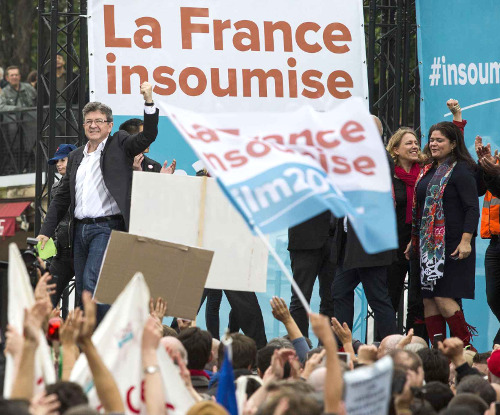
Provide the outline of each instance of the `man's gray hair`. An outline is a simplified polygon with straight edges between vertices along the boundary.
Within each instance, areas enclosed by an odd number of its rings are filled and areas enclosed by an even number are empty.
[[[102,103],[98,102],[90,102],[85,105],[85,106],[82,111],[83,115],[84,120],[85,119],[88,113],[97,111],[102,113],[106,116],[106,120],[109,122],[113,122],[113,116],[112,111],[110,107]]]

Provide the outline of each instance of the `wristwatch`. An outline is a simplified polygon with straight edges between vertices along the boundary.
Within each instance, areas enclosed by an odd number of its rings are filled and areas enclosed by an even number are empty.
[[[145,106],[154,106],[154,101],[150,102],[152,103],[145,102]]]
[[[146,366],[143,370],[143,372],[145,375],[150,374],[154,374],[160,371],[158,370],[160,369],[158,365],[148,365],[150,366]]]

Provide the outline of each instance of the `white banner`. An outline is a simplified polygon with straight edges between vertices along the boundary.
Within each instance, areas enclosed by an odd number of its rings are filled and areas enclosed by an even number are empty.
[[[88,5],[90,100],[106,102],[116,114],[131,115],[141,113],[140,102],[137,98],[140,82],[149,81],[154,85],[155,100],[167,102],[180,107],[210,112],[291,110],[307,104],[321,110],[329,109],[351,96],[357,96],[367,100],[367,87],[363,4],[362,0],[318,0],[311,2],[290,2],[286,0],[255,0],[248,2],[225,0],[89,0]]]
[[[162,108],[199,157],[203,160],[212,176],[216,177],[230,199],[251,226],[256,225],[265,233],[277,231],[296,225],[328,209],[337,217],[348,216],[363,246],[368,254],[396,248],[397,244],[394,205],[391,190],[391,177],[386,152],[375,124],[361,98],[352,98],[330,112],[318,112],[309,107],[286,113],[260,113],[200,114],[159,103]]]
[[[32,307],[35,302],[34,294],[25,265],[20,252],[16,244],[12,242],[9,246],[8,287],[8,323],[16,329],[19,333],[23,334],[24,310]],[[34,392],[40,392],[44,390],[46,384],[52,384],[57,380],[49,346],[46,340],[45,333],[40,329],[40,336],[39,345],[36,351],[35,358],[35,381]],[[8,353],[6,359],[6,366],[4,386],[4,396],[9,397],[11,393],[15,375],[16,376],[13,359]]]
[[[143,382],[143,373],[141,359],[141,345],[143,329],[149,314],[149,305],[150,293],[141,273],[137,273],[120,294],[92,337],[97,350],[116,381],[124,402],[127,415],[145,413],[142,390]],[[164,391],[166,399],[166,406],[169,410],[169,414],[180,415],[185,414],[188,408],[194,403],[181,378],[166,352],[158,349],[159,364],[164,382]],[[71,380],[81,384],[89,400],[89,404],[96,409],[101,409],[100,403],[86,357],[82,354],[77,361],[71,375]]]

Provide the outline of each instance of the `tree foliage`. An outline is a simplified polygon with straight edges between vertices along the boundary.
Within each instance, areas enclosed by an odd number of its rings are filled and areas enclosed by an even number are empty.
[[[4,68],[10,65],[18,65],[21,69],[21,73],[24,79],[33,67],[33,57],[36,52],[36,0],[0,0],[0,66]]]

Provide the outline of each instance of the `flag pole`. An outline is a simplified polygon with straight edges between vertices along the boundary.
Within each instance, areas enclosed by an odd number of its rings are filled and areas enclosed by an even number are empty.
[[[253,228],[256,233],[260,238],[266,246],[271,254],[286,277],[290,283],[293,289],[303,306],[307,314],[310,314],[311,311],[310,306],[303,293],[292,276],[288,268],[284,264],[272,245],[271,245],[266,237],[261,230],[257,225],[253,224]]]

